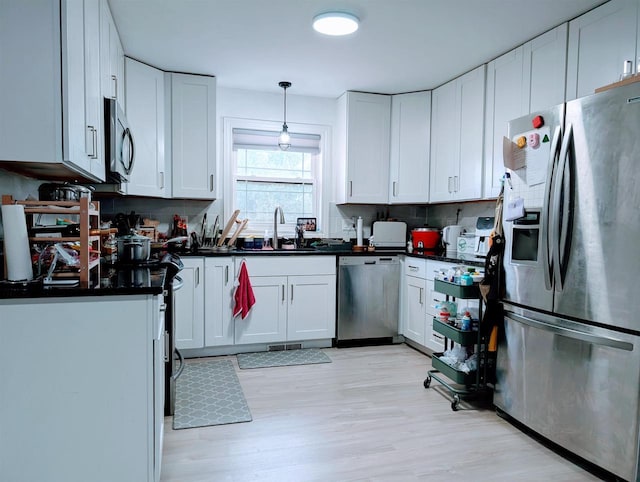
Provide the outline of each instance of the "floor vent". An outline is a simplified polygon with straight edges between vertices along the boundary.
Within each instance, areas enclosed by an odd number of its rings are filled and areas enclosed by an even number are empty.
[[[279,345],[269,345],[268,347],[268,351],[283,351],[286,349],[285,345],[281,344]]]
[[[293,344],[287,344],[286,347],[287,350],[295,350],[302,349],[302,344],[300,343],[297,343]]]

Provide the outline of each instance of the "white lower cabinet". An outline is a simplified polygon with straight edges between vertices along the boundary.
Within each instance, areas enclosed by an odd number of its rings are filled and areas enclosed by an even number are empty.
[[[178,275],[184,283],[181,289],[175,292],[174,301],[175,344],[178,349],[200,348],[204,347],[204,258],[182,256],[184,266]]]
[[[123,296],[93,296],[0,300],[0,365],[2,369],[2,389],[0,396],[0,479],[4,481],[30,481],[156,482],[160,480],[164,411],[164,315],[161,295],[127,295]]]
[[[249,314],[244,320],[240,317],[235,318],[235,344],[283,342],[335,338],[336,277],[335,256],[297,256],[276,258],[272,256],[267,257],[253,257],[246,259],[247,267],[256,302]],[[236,259],[236,273],[239,271],[241,260]]]
[[[425,308],[426,290],[426,279],[405,275],[404,280],[404,307],[406,314],[403,333],[405,337],[425,346],[425,319],[426,313]]]
[[[234,290],[234,265],[232,257],[214,257],[204,259],[205,292],[204,301],[204,346],[211,346],[234,345],[234,340],[233,296]]]

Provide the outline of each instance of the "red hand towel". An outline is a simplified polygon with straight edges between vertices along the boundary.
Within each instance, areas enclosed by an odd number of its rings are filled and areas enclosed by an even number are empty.
[[[234,295],[235,305],[232,316],[237,317],[240,313],[243,320],[248,316],[250,310],[255,303],[255,297],[253,292],[245,262],[243,261],[241,265],[237,281],[236,282],[236,289]]]

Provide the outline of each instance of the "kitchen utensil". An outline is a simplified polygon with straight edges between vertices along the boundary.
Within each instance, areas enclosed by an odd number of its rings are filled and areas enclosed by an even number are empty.
[[[89,187],[65,183],[43,183],[38,187],[39,200],[44,201],[79,201],[81,197],[87,197],[91,198],[91,194],[94,189]]]
[[[432,227],[423,227],[419,228],[416,228],[411,231],[413,248],[417,250],[433,250],[438,247],[440,240],[440,229]]]
[[[212,231],[212,245],[216,247],[218,239],[219,221],[219,216],[217,215],[215,219]]]
[[[218,242],[217,246],[222,246],[224,243],[227,235],[228,235],[232,228],[240,212],[240,210],[235,210],[233,214],[232,214],[225,227]]]
[[[203,217],[200,234],[199,243],[202,246],[204,246],[205,242],[206,229],[207,223],[206,224],[207,217],[207,213],[205,213]]]
[[[133,233],[128,235],[117,238],[118,254],[118,260],[124,262],[139,262],[149,260],[151,238]]]
[[[241,223],[237,228],[235,232],[227,244],[227,246],[232,247],[234,244],[238,236],[246,226],[248,222],[248,219],[244,219]]]

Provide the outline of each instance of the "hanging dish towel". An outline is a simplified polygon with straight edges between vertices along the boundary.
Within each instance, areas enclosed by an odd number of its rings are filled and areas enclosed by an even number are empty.
[[[234,284],[236,287],[234,295],[235,305],[233,312],[233,316],[236,317],[240,314],[244,320],[255,303],[255,298],[247,270],[245,261],[243,260],[240,267],[238,278]]]

